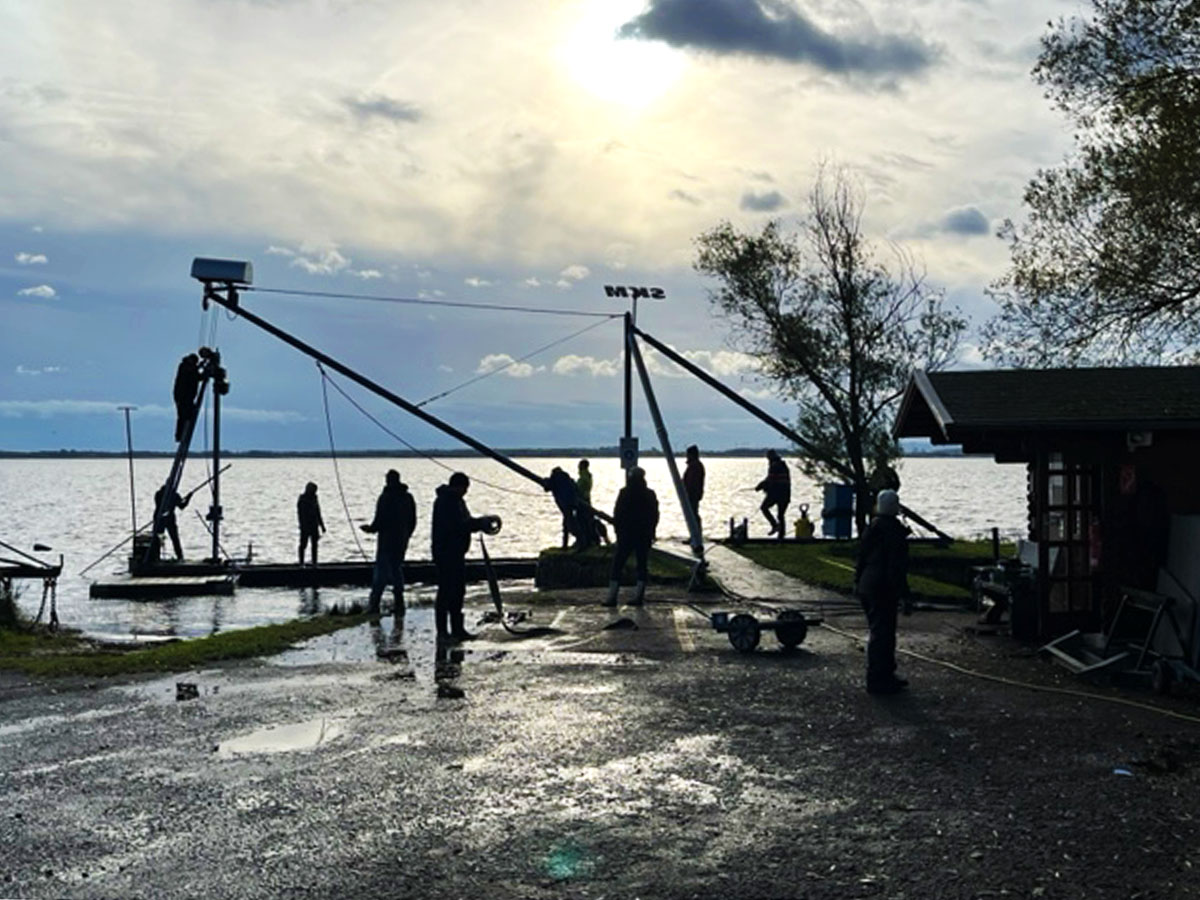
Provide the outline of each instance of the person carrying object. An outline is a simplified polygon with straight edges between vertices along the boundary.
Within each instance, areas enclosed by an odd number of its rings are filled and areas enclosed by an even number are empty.
[[[446,484],[438,487],[432,513],[432,556],[436,571],[437,587],[435,602],[435,621],[438,641],[456,642],[474,639],[475,635],[465,629],[463,607],[465,595],[466,577],[465,557],[470,544],[470,535],[475,532],[498,533],[501,524],[498,516],[472,517],[463,499],[469,490],[470,480],[463,472],[454,472]]]

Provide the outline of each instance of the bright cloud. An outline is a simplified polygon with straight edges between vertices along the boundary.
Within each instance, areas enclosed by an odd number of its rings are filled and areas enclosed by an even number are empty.
[[[476,374],[488,374],[502,370],[503,374],[515,378],[527,378],[540,371],[544,371],[544,367],[536,367],[528,363],[518,361],[508,354],[489,354],[481,359],[476,369]]]
[[[62,368],[58,366],[48,366],[37,368],[30,368],[23,365],[18,365],[14,372],[19,376],[39,376],[45,374],[52,374],[61,372]]]
[[[43,284],[22,289],[17,291],[18,296],[23,296],[34,297],[44,299],[51,299],[57,296],[55,289],[49,285]]]
[[[717,376],[738,376],[755,374],[760,371],[760,365],[755,358],[740,352],[725,350],[713,351],[701,350],[699,351],[684,351],[681,355],[708,372]]]
[[[599,359],[591,356],[567,355],[556,360],[551,369],[554,373],[560,375],[571,376],[583,374],[595,377],[614,377],[621,371],[623,365],[620,359]]]
[[[14,258],[18,265],[43,265],[48,263],[47,255],[38,253],[36,254],[25,252],[17,252]]]
[[[470,276],[464,279],[464,283],[469,286],[475,288],[491,286],[492,282],[486,279],[476,276]]]
[[[302,269],[309,274],[327,276],[335,275],[348,267],[351,261],[334,247],[318,251],[295,255],[290,264],[291,265]]]

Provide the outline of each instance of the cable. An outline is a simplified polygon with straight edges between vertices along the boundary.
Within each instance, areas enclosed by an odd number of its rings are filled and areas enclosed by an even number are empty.
[[[551,315],[585,317],[610,319],[623,317],[624,313],[616,313],[588,311],[563,310],[540,307],[528,307],[516,305],[470,303],[462,301],[437,300],[330,292],[280,289],[246,286],[240,290],[300,296],[341,299],[349,299],[417,305],[516,312]]]
[[[609,320],[603,320],[589,325],[567,336],[554,341],[518,359],[514,359],[503,366],[477,376],[457,386],[430,397],[414,405],[419,408],[477,382],[508,369],[562,343],[566,342],[606,323]]]
[[[324,411],[329,439],[331,457],[335,474],[335,479],[348,525],[359,552],[364,560],[369,559],[358,537],[344,492],[340,473],[340,469],[336,453],[329,407],[327,388],[328,378],[319,360],[316,364],[322,376],[322,391]]]
[[[1107,702],[1142,709],[1200,725],[1200,718],[1158,706],[1127,699],[1068,688],[1063,688],[1029,683],[981,672],[910,650],[898,648],[896,652],[928,663],[940,666],[965,675],[1010,686],[1025,688],[1030,690]],[[837,628],[826,623],[821,623],[821,627],[841,636],[860,643],[867,643],[862,636]]]
[[[453,469],[427,453],[417,448],[392,431],[378,419],[364,408],[348,394],[326,373],[322,369],[322,374],[326,381],[363,415],[388,435],[403,445],[416,455],[439,466],[447,471],[453,472]],[[475,477],[475,482],[502,492],[520,496],[537,497],[542,495],[526,491],[521,491],[494,484]]]

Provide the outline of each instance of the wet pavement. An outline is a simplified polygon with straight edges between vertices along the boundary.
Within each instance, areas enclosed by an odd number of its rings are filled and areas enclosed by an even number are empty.
[[[646,607],[601,608],[597,590],[513,598],[542,634],[521,637],[487,623],[476,642],[437,648],[428,608],[328,635],[272,659],[148,679],[38,684],[7,676],[0,684],[0,897],[590,897],[1176,897],[1197,895],[1200,723],[1053,690],[1084,687],[1014,643],[966,634],[969,614],[921,613],[901,623],[901,646],[1017,684],[974,677],[924,660],[904,660],[914,685],[906,696],[879,698],[862,691],[862,649],[841,633],[815,628],[798,651],[782,651],[768,633],[755,654],[737,654],[678,589],[657,589]],[[1196,700],[1101,688],[1087,690],[1197,717]],[[814,600],[784,582],[754,595],[791,593],[787,602]],[[861,634],[859,617],[829,615],[831,625]]]

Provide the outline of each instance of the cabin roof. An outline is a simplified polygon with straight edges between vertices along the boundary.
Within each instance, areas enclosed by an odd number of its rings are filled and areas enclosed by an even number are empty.
[[[1157,430],[1200,430],[1200,366],[1146,367],[915,372],[907,387],[893,431],[896,437],[929,437],[935,444],[972,443],[986,450],[986,435],[1011,437],[1014,433],[1051,432],[1119,432]]]

